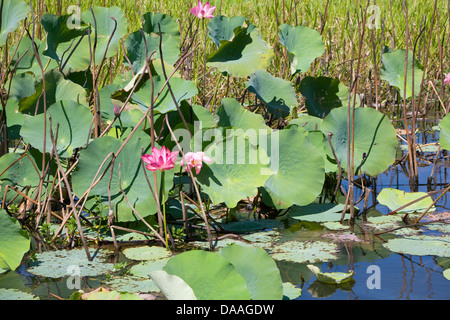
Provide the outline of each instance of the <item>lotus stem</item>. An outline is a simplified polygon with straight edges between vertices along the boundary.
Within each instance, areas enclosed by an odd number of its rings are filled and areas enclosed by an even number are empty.
[[[162,204],[163,216],[163,225],[165,238],[166,248],[169,249],[168,242],[167,223],[166,216],[165,197],[165,183],[164,179],[165,173],[163,170],[161,173],[161,185],[162,199],[161,206]]]

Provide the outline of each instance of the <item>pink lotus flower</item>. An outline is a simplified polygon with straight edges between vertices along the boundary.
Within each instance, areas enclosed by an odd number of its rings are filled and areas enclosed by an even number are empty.
[[[446,76],[445,81],[444,79],[444,84],[450,84],[450,74],[449,72]]]
[[[202,152],[189,152],[185,154],[184,159],[181,160],[181,166],[184,166],[187,170],[195,167],[196,174],[198,174],[202,168],[203,162],[212,163],[212,160],[208,157]],[[184,160],[186,160],[186,164],[185,165]]]
[[[147,154],[143,155],[142,159],[146,164],[146,169],[153,171],[159,170],[161,171],[170,170],[174,168],[177,156],[178,156],[178,151],[170,152],[170,150],[162,146],[161,150],[153,146],[151,155]]]
[[[190,12],[194,15],[198,17],[199,19],[206,18],[210,19],[214,17],[212,14],[216,7],[214,6],[211,7],[209,2],[205,2],[207,3],[203,6],[200,0],[198,0],[198,2],[197,6],[192,8]]]

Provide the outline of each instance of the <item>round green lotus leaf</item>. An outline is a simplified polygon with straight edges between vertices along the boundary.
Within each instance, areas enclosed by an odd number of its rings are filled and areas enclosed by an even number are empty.
[[[69,15],[65,15],[57,16],[53,14],[44,14],[41,19],[41,24],[44,28],[47,33],[47,48],[43,51],[44,55],[49,57],[57,61],[61,61],[61,56],[57,52],[58,45],[61,43],[68,42],[78,37],[82,36],[87,27],[84,23],[82,27],[80,20],[80,25],[75,27],[71,26],[70,22],[73,16]],[[66,53],[65,57],[67,58],[68,54]]]
[[[244,130],[252,129],[257,130],[261,129],[266,130],[270,129],[265,123],[263,117],[259,114],[253,113],[242,106],[236,99],[230,98],[224,98],[221,104],[217,110],[216,109],[216,114],[219,118],[218,125],[224,127],[230,127],[230,126],[243,129]]]
[[[298,127],[302,127],[307,131],[315,131],[320,130],[321,122],[322,124],[322,119],[318,117],[309,115],[307,114],[300,114],[298,118],[292,119],[289,121],[288,126],[289,127],[293,125],[300,126]]]
[[[223,40],[220,45],[217,51],[207,56],[207,65],[216,68],[220,71],[236,77],[246,77],[256,70],[261,69],[266,69],[273,55],[273,51],[270,45],[265,42],[261,37],[258,29],[238,27],[234,30],[234,36],[231,41]]]
[[[171,252],[165,248],[156,246],[142,246],[138,247],[128,248],[123,250],[123,254],[129,259],[143,261],[147,261],[151,260],[152,261],[167,258],[171,256]]]
[[[0,269],[6,270],[8,269],[15,270],[20,264],[25,253],[29,251],[30,247],[30,239],[27,233],[23,230],[18,222],[14,218],[14,220],[7,214],[5,210],[0,209],[0,228],[3,232],[0,232]]]
[[[25,156],[15,153],[9,153],[0,157],[0,173],[3,172],[4,173],[0,176],[1,184],[2,186],[9,185],[16,186],[16,185],[25,187],[26,186],[34,187],[38,185],[40,180],[39,175],[35,167],[36,163],[32,156],[29,157],[25,155]]]
[[[317,241],[308,241],[304,242],[296,241],[287,241],[275,246],[269,252],[272,258],[276,260],[287,261],[302,263],[308,262],[310,263],[334,260],[338,258],[339,249],[337,244],[331,242]]]
[[[87,106],[85,89],[81,86],[69,80],[65,79],[65,76],[56,69],[53,69],[45,73],[46,104],[47,108],[59,101],[66,100],[71,100]],[[19,111],[26,114],[33,115],[43,113],[44,108],[43,93],[43,82],[42,79],[35,84],[35,92],[29,96],[20,99],[19,104]]]
[[[228,261],[232,263],[245,280],[252,300],[281,300],[283,296],[283,290],[280,272],[275,262],[265,250],[257,247],[252,247],[235,245],[231,245],[221,249],[220,254],[225,257]],[[252,263],[247,262],[252,261]]]
[[[52,122],[52,131],[56,141],[56,148],[60,157],[70,157],[73,153],[74,149],[86,145],[89,140],[91,125],[93,117],[88,107],[71,100],[61,100],[50,106],[47,111],[47,127],[45,151],[50,153],[53,147],[50,132],[50,117]],[[35,116],[27,118],[24,123],[20,132],[25,142],[30,144],[41,152],[44,152],[44,114],[40,114]]]
[[[159,34],[161,33],[180,37],[179,24],[174,18],[167,14],[147,12],[143,16],[143,25],[142,29],[147,33],[154,33]]]
[[[212,159],[212,163],[204,163],[200,172],[196,177],[197,182],[201,185],[203,191],[212,199],[213,203],[219,204],[223,202],[230,208],[236,207],[238,202],[243,199],[254,196],[257,192],[257,188],[263,185],[271,172],[269,168],[269,160],[264,150],[256,145],[258,137],[257,132],[249,138],[249,132],[239,128],[229,128],[226,132],[225,138],[219,139],[210,144],[205,150],[205,154]],[[219,134],[223,131],[216,130]]]
[[[324,283],[330,284],[334,284],[338,285],[352,280],[354,279],[352,278],[355,273],[354,271],[351,271],[347,273],[341,272],[322,273],[319,268],[313,265],[307,265],[308,269],[316,276],[317,280]]]
[[[304,73],[308,71],[312,62],[323,54],[325,50],[321,35],[316,30],[303,26],[293,27],[287,24],[282,24],[279,28],[279,40],[281,44],[285,46],[288,52],[288,57],[291,64],[291,73],[301,72]]]
[[[160,42],[164,61],[170,64],[174,64],[178,59],[180,52],[180,40],[178,35],[178,37],[168,34],[162,34],[163,40],[162,42],[159,35],[154,33],[150,34],[146,33],[143,36],[141,31],[138,30],[130,34],[125,41],[125,45],[127,52],[127,56],[131,64],[131,67],[136,75],[142,68],[146,66],[146,60],[154,50],[155,51],[152,57],[152,60],[157,58],[161,59],[159,50]]]
[[[176,275],[169,275],[166,271],[162,270],[152,271],[151,276],[152,278],[165,296],[169,300],[197,300],[194,291],[192,289],[183,279]]]
[[[11,62],[10,69],[11,71],[15,69],[15,73],[16,75],[27,72],[31,72],[35,78],[40,80],[42,77],[42,75],[39,64],[32,46],[32,40],[28,37],[23,37],[19,43],[10,48],[10,52]],[[57,62],[44,55],[43,52],[46,48],[46,43],[36,38],[34,40],[35,46],[41,60],[42,65],[47,66],[47,70],[53,69],[58,67]],[[11,98],[11,94],[9,97]]]
[[[223,15],[219,15],[221,16],[216,16],[209,21],[207,27],[209,31],[208,35],[219,48],[221,41],[225,40],[227,41],[231,41],[234,35],[234,30],[239,26],[243,27],[247,27],[247,22],[245,17],[239,16],[227,17]],[[251,32],[255,28],[253,24],[250,23],[248,27],[248,32]]]
[[[8,288],[0,288],[0,300],[39,300],[39,298],[35,296],[34,295],[20,290]]]
[[[385,52],[382,56],[382,64],[380,76],[382,80],[388,81],[390,85],[399,89],[402,98],[406,99],[412,96],[413,92],[413,75],[412,68],[414,68],[414,97],[419,94],[423,73],[421,66],[416,59],[413,63],[413,52],[408,50],[408,56],[406,84],[406,91],[405,88],[405,70],[406,50],[399,49],[392,52]]]
[[[378,202],[383,205],[387,206],[391,210],[395,210],[415,200],[427,195],[427,193],[423,192],[407,192],[393,188],[383,188],[380,192],[377,197]],[[417,212],[422,212],[429,208],[433,203],[433,199],[429,196],[424,199],[414,203],[400,210],[400,212],[410,213]],[[430,209],[434,212],[435,208],[433,205]]]
[[[178,111],[176,106],[181,104],[181,101],[194,97],[199,92],[194,82],[175,77],[173,77],[168,81],[177,104],[175,103],[167,85],[163,88],[164,84],[166,81],[164,76],[153,76],[153,87],[154,97],[156,97],[157,93],[162,89],[162,92],[154,102],[155,112],[161,113],[163,114],[172,111]],[[152,94],[152,85],[151,80],[148,80],[139,90],[132,95],[132,100],[140,106],[144,111],[152,105],[151,100]]]
[[[416,235],[418,236],[410,236],[408,237],[391,239],[382,245],[389,250],[397,253],[421,256],[427,256],[425,255],[444,257],[450,257],[450,235],[436,236]]]
[[[265,70],[260,69],[250,74],[249,82],[244,83],[249,91],[255,93],[258,98],[267,106],[269,112],[275,115],[277,118],[280,117],[284,118],[290,114],[292,108],[298,106],[297,98],[292,84],[288,81],[273,76]]]
[[[450,114],[447,114],[439,123],[439,129],[440,127],[439,136],[439,142],[442,148],[450,151]]]
[[[310,115],[320,118],[324,118],[332,109],[340,107],[348,107],[349,93],[348,89],[338,78],[320,77],[315,78],[308,75],[307,77],[303,78],[299,86],[299,90],[305,98],[305,104],[309,115]],[[356,99],[355,107],[359,107],[360,101],[359,94]],[[353,106],[353,99],[351,99],[350,106]]]
[[[333,172],[338,172],[339,169],[336,163],[335,159],[329,158],[328,153],[331,149],[328,138],[321,131],[317,130],[318,131],[308,131],[307,134],[308,139],[312,145],[316,148],[319,154],[321,154],[324,161],[324,168],[326,173]]]
[[[35,78],[32,74],[28,73],[20,73],[13,76],[11,80],[10,94],[8,100],[10,99],[14,101],[19,101],[23,98],[27,97],[35,93]]]
[[[3,0],[2,3],[1,13],[0,38],[0,46],[6,45],[7,38],[9,33],[14,31],[18,27],[21,20],[25,19],[30,11],[30,7],[28,3],[24,1],[20,0]]]
[[[92,29],[91,41],[92,45],[96,40],[95,57],[95,63],[96,65],[100,64],[106,52],[106,58],[114,56],[117,52],[119,48],[119,40],[125,36],[128,32],[128,24],[127,19],[122,9],[118,7],[101,7],[95,6],[83,12],[81,15],[82,20],[90,25]]]
[[[371,176],[377,176],[386,170],[395,160],[396,151],[398,146],[398,142],[395,129],[390,122],[388,117],[374,109],[368,108],[355,108],[354,141],[354,171],[355,175],[365,173]],[[347,117],[348,107],[341,107],[332,110],[323,120],[321,130],[325,136],[330,132],[333,134],[332,139],[332,144],[342,170],[346,172],[348,163],[347,154],[348,144]],[[331,159],[335,159],[330,149],[327,154]],[[350,129],[352,120],[350,118]]]
[[[271,133],[268,139],[267,149],[270,159],[270,166],[273,172],[265,183],[262,192],[264,202],[278,209],[284,209],[294,205],[306,205],[312,203],[322,191],[323,185],[325,179],[324,162],[323,157],[309,141],[303,128],[292,127]]]
[[[245,279],[241,276],[236,268],[225,258],[221,255],[216,253],[199,250],[193,250],[176,255],[169,260],[163,270],[169,274],[178,276],[191,287],[198,300],[249,300],[251,297]]]
[[[114,269],[114,264],[105,262],[109,256],[109,251],[101,249],[89,249],[89,253],[93,259],[89,261],[86,255],[84,248],[78,248],[76,249],[68,250],[48,251],[36,254],[36,261],[31,262],[31,267],[26,270],[35,275],[53,278],[61,278],[71,276],[80,276],[78,277],[95,276],[112,272]]]
[[[106,168],[112,159],[110,157],[101,169],[99,176],[97,173],[102,163],[108,155],[112,152],[116,153],[123,143],[123,140],[108,136],[104,136],[96,139],[89,144],[87,148],[80,151],[80,156],[76,171],[73,172],[72,177],[73,190],[80,198],[88,189],[97,174],[97,180],[106,169],[106,173],[94,188],[90,191],[90,197],[101,201],[103,205],[108,206],[109,186],[111,193],[111,197],[112,209],[116,215],[116,221],[132,221],[138,219],[134,214],[124,197],[120,189],[124,191],[130,204],[137,210],[142,217],[154,214],[157,210],[157,206],[146,179],[141,162],[141,152],[147,153],[151,153],[151,137],[138,129],[115,159],[112,173],[111,186],[110,183],[111,168]],[[174,170],[168,170],[164,175],[166,200],[168,197],[168,193],[173,184],[173,176]],[[153,184],[153,173],[145,168],[152,190],[156,190]],[[161,186],[161,173],[158,169],[156,173],[157,177],[158,191]],[[121,185],[119,185],[119,163],[120,169]],[[103,212],[103,214],[108,214],[108,212]]]

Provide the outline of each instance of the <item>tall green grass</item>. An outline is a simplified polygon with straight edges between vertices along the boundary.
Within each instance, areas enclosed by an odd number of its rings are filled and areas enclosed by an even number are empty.
[[[405,1],[407,8],[407,24],[402,0],[374,0],[368,1],[354,0],[212,0],[209,2],[216,7],[215,15],[244,16],[259,28],[262,36],[268,43],[274,46],[275,56],[269,70],[273,75],[289,79],[289,68],[283,47],[277,43],[278,26],[284,23],[307,26],[321,32],[326,51],[322,58],[317,60],[307,74],[338,77],[349,87],[355,76],[358,55],[361,49],[360,91],[380,89],[380,96],[387,94],[387,86],[375,78],[381,66],[381,55],[386,46],[392,49],[405,49],[407,41],[410,50],[416,45],[416,58],[424,64],[429,40],[430,44],[427,61],[427,79],[434,81],[440,86],[444,78],[444,74],[450,71],[449,45],[450,39],[449,2],[438,0],[434,26],[430,34],[435,1],[411,0]],[[35,14],[52,13],[66,14],[70,5],[80,5],[82,12],[92,6],[117,6],[122,8],[127,15],[129,32],[137,31],[141,25],[141,16],[148,11],[166,13],[178,19],[183,37],[191,37],[192,30],[189,25],[199,23],[189,10],[197,1],[158,0],[124,0],[120,1],[108,0],[75,1],[71,0],[32,0]],[[220,98],[221,93],[240,95],[242,91],[242,79],[233,79],[224,86],[225,78],[219,73],[209,69],[203,70],[205,50],[207,55],[216,49],[211,40],[204,46],[204,36],[207,31],[206,24],[200,23],[199,35],[194,39],[201,42],[196,53],[188,60],[190,77],[196,79],[198,84],[205,80],[203,97],[214,95]],[[365,9],[369,5],[375,5],[379,14],[379,28],[370,29],[363,25]],[[367,12],[366,19],[374,18],[374,12]],[[442,86],[439,90],[441,94],[445,91]],[[409,39],[407,39],[407,27],[409,32]],[[202,76],[209,71],[206,77]]]

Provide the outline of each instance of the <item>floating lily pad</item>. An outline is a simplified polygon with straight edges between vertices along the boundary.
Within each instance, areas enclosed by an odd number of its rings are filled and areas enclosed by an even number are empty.
[[[400,190],[392,188],[383,188],[377,197],[378,202],[383,205],[387,206],[391,210],[395,210],[415,200],[427,195],[427,193],[423,192],[407,192]],[[400,210],[400,212],[410,213],[417,212],[422,212],[424,211],[433,204],[433,199],[429,196],[424,199],[414,203]],[[430,209],[432,211],[436,210],[433,205]]]
[[[337,272],[326,273],[322,273],[319,268],[313,265],[307,265],[311,272],[316,276],[319,281],[324,283],[331,284],[336,284],[338,285],[346,282],[352,280],[352,278],[355,273],[354,271],[350,271],[349,273]]]
[[[74,275],[75,271],[73,270],[80,271],[76,275],[82,277],[99,275],[112,272],[115,264],[104,262],[107,258],[109,251],[100,249],[90,249],[89,251],[93,261],[88,261],[84,248],[79,248],[71,250],[67,250],[49,251],[36,254],[36,260],[27,271],[35,275],[53,278],[61,278]]]
[[[157,270],[162,270],[165,265],[170,258],[168,257],[156,260],[147,260],[134,265],[130,268],[130,273],[137,277],[145,278],[149,278],[150,277],[150,273]]]
[[[329,221],[340,221],[342,216],[342,212],[345,206],[344,204],[324,203],[315,203],[305,206],[293,206],[289,211],[289,216],[295,219],[306,221],[324,222]]]
[[[165,248],[156,246],[139,246],[141,247],[128,248],[123,250],[123,254],[129,259],[142,261],[146,261],[153,260],[151,261],[167,258],[171,256],[171,252]]]
[[[114,291],[104,290],[98,290],[100,291],[96,291],[88,293],[82,295],[82,299],[85,300],[143,300],[140,296],[134,293],[122,292],[117,291],[113,290]]]
[[[105,285],[114,290],[122,292],[136,293],[143,292],[159,292],[160,290],[154,281],[150,279],[143,279],[142,277],[134,276],[122,276],[120,277],[113,277],[105,281]]]
[[[302,289],[289,282],[284,282],[282,283],[283,289],[283,300],[291,300],[300,297],[302,293]]]
[[[333,231],[341,230],[345,230],[350,228],[351,227],[347,224],[343,224],[337,221],[326,221],[328,222],[323,222],[322,225],[326,228],[330,230],[335,230]]]
[[[431,223],[433,224],[428,224],[426,225],[427,229],[432,230],[436,230],[442,233],[446,233],[450,234],[450,224],[448,223]]]
[[[443,274],[446,279],[449,280],[450,280],[450,269],[445,269],[447,270],[444,270]]]
[[[258,230],[277,228],[281,228],[283,224],[279,221],[270,219],[262,219],[258,220],[246,220],[222,224],[223,229],[230,232],[250,232]]]
[[[270,253],[273,259],[278,260],[282,260],[301,263],[309,262],[310,263],[324,261],[334,260],[338,258],[339,249],[337,244],[323,241],[304,242],[292,241],[287,241],[273,247]]]
[[[387,231],[393,229],[390,233],[398,235],[411,235],[420,232],[420,229],[407,228],[395,229],[405,224],[402,221],[402,216],[396,215],[384,215],[382,216],[372,217],[368,217],[366,225],[372,228],[377,232]]]
[[[450,257],[450,235],[441,236],[425,236],[413,236],[401,238],[391,239],[387,241],[389,242],[383,244],[383,246],[392,251],[404,254],[423,256],[429,255],[431,256]]]
[[[39,300],[39,298],[35,296],[34,295],[20,290],[8,288],[0,288],[0,300]]]
[[[215,240],[217,241],[212,241],[214,250],[215,249],[219,249],[233,244],[238,244],[244,246],[251,246],[253,245],[239,240],[231,238],[224,238],[226,239]],[[210,247],[209,242],[207,241],[193,241],[189,243],[197,248],[204,249],[209,249]]]

